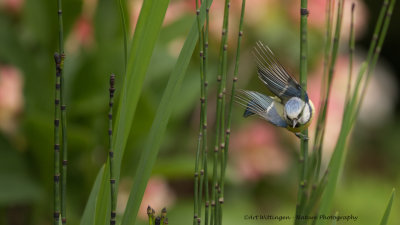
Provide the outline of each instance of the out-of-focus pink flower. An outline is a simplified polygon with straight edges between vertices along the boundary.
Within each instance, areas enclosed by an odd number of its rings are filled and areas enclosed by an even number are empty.
[[[147,219],[147,208],[149,205],[154,209],[160,213],[162,208],[167,207],[167,208],[173,204],[175,200],[175,195],[165,179],[161,177],[151,177],[147,185],[142,201],[138,214],[139,218],[144,220]],[[127,180],[123,179],[120,183],[120,188],[118,196],[118,208],[117,206],[118,213],[123,213],[125,210],[126,204],[128,200],[129,196],[129,192],[131,188],[131,183]]]
[[[232,164],[234,165],[235,173],[240,179],[249,180],[257,180],[268,174],[279,174],[285,171],[288,166],[288,158],[284,151],[281,150],[277,142],[277,134],[271,129],[275,129],[275,128],[263,121],[255,121],[237,131],[232,133],[230,149],[231,149],[230,155]]]
[[[0,128],[3,132],[10,133],[15,132],[17,123],[17,115],[22,111],[23,105],[23,79],[20,71],[16,68],[12,66],[0,66]]]
[[[12,13],[16,13],[16,14],[20,13],[21,10],[25,2],[24,0],[1,0],[0,3],[0,8],[3,8]]]
[[[93,25],[92,21],[89,17],[82,15],[75,23],[71,34],[67,41],[67,47],[69,52],[74,52],[81,48],[82,47],[86,48],[90,48],[94,43],[93,32]]]

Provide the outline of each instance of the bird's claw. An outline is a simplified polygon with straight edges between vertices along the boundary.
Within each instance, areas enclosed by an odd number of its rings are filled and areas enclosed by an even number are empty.
[[[299,132],[295,133],[295,134],[299,139],[304,140],[309,140],[309,137],[308,136],[303,134]]]

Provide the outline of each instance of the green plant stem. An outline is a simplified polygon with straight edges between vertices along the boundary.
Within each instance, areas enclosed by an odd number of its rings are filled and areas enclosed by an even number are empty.
[[[303,90],[302,94],[302,99],[305,100],[306,93],[305,92],[307,89],[307,67],[308,49],[307,18],[309,13],[307,7],[307,0],[301,0],[301,8],[300,12],[301,16],[300,27],[300,84]],[[306,200],[306,194],[307,176],[308,154],[308,139],[301,139],[300,150],[300,161],[299,159],[300,167],[300,176],[298,190],[298,199],[296,209],[296,216],[295,224],[300,224],[300,222],[297,218],[297,216],[301,214]],[[308,137],[308,129],[306,129],[301,133],[307,137]]]
[[[66,114],[65,91],[65,85],[63,72],[64,68],[64,60],[65,56],[64,53],[63,32],[63,28],[62,5],[62,0],[58,0],[58,14],[59,36],[59,53],[61,58],[60,65],[59,70],[60,68],[60,93],[61,115],[61,123],[62,127],[61,131],[62,135],[61,143],[62,147],[62,163],[61,186],[61,216],[62,224],[66,224],[67,220],[66,215],[66,203],[67,181],[67,168],[68,160],[67,137],[67,121]]]
[[[241,14],[240,18],[239,27],[238,39],[237,41],[236,56],[234,72],[232,81],[231,98],[230,98],[228,111],[227,126],[225,140],[225,144],[226,152],[228,152],[230,140],[231,126],[232,113],[234,101],[234,98],[236,90],[236,84],[238,80],[238,74],[239,62],[240,56],[241,42],[243,35],[243,19],[244,17],[246,0],[242,0]],[[225,159],[225,164],[224,173],[226,169],[227,157]]]
[[[346,93],[345,101],[345,105],[348,105],[350,100],[351,86],[352,79],[353,61],[355,48],[355,44],[354,25],[354,19],[355,3],[352,3],[351,12],[350,34],[349,45],[349,68],[348,83]]]
[[[199,132],[199,136],[197,150],[196,158],[195,169],[194,206],[194,214],[193,223],[194,225],[201,222],[201,216],[202,194],[202,188],[204,177],[204,170],[199,168],[204,165],[204,153],[206,145],[204,147],[204,141],[206,142],[207,137],[203,137],[203,133],[204,129],[204,121],[206,121],[206,114],[205,89],[204,80],[205,82],[204,71],[204,54],[203,50],[204,46],[203,39],[203,26],[201,26],[199,15],[200,13],[199,5],[199,1],[195,0],[196,10],[196,14],[199,38],[198,42],[200,62],[200,82],[201,96],[200,100],[201,108],[200,119]],[[199,181],[199,175],[200,177],[200,184]],[[199,165],[201,161],[201,165]]]
[[[225,148],[225,105],[226,101],[225,97],[226,91],[227,67],[228,31],[230,0],[225,0],[224,15],[222,30],[221,44],[220,53],[220,65],[219,74],[221,74],[221,80],[218,92],[218,98],[220,98],[218,102],[220,105],[220,109],[217,120],[219,120],[218,124],[219,128],[217,132],[220,132],[219,136],[220,140],[220,180],[218,188],[218,200],[216,200],[216,210],[215,225],[222,225],[222,209],[224,202],[224,196],[225,164],[227,156],[227,152]]]
[[[327,74],[327,80],[321,86],[326,86],[326,90],[323,96],[323,101],[321,105],[320,112],[317,123],[317,128],[315,136],[314,151],[317,155],[317,159],[318,159],[316,168],[319,172],[321,161],[322,155],[322,146],[324,138],[326,123],[327,111],[330,95],[332,81],[334,73],[334,70],[338,54],[339,47],[339,43],[341,28],[343,14],[343,10],[344,0],[339,0],[337,12],[336,17],[336,24],[334,37],[332,47],[330,59]],[[320,172],[315,173],[318,175]]]
[[[60,54],[56,53],[55,52],[54,56],[56,67],[56,74],[55,97],[55,103],[54,126],[54,224],[57,225],[59,224],[60,216],[60,211],[61,207],[60,203],[60,139],[59,135],[60,131],[59,129],[60,117],[60,84],[61,68],[62,58]]]
[[[111,210],[110,225],[115,225],[116,223],[116,190],[115,186],[114,165],[114,153],[112,147],[113,136],[112,132],[113,120],[112,121],[113,113],[113,109],[115,86],[114,88],[115,80],[115,75],[111,73],[110,80],[110,85],[109,92],[110,96],[109,103],[109,111],[108,115],[109,123],[109,128],[108,132],[109,140],[109,160],[110,176],[111,206]]]
[[[153,214],[154,210],[149,206],[148,205],[147,212],[149,225],[153,225],[154,223],[153,224],[154,217],[153,219],[154,215],[154,212]]]
[[[199,202],[201,202],[201,199],[199,199],[199,170],[200,152],[201,148],[202,132],[201,126],[199,128],[199,132],[198,139],[196,155],[195,162],[194,184],[194,208],[193,225],[195,225],[197,224],[197,220],[201,215],[198,214],[198,210]],[[201,125],[201,120],[200,119],[200,123]]]
[[[362,65],[360,69],[356,83],[356,86],[354,90],[349,104],[345,107],[345,111],[339,136],[334,152],[332,156],[328,167],[330,171],[330,175],[328,179],[328,185],[322,197],[321,202],[321,206],[319,214],[325,214],[329,213],[339,173],[343,163],[344,149],[348,140],[348,137],[352,128],[354,120],[354,110],[361,104],[361,100],[356,96],[358,96],[359,88],[363,75],[368,68],[368,61],[365,61]],[[382,46],[390,21],[390,16],[395,5],[395,1],[393,0],[390,4],[385,20],[382,31],[376,39],[378,40],[378,46]],[[376,27],[382,27],[383,20],[378,20]],[[387,6],[385,3],[382,7],[383,11]],[[370,48],[372,48],[374,44],[372,40]],[[317,224],[322,224],[322,222],[318,221]],[[364,85],[368,85],[365,82]]]
[[[232,84],[231,97],[230,99],[228,111],[227,126],[225,133],[225,151],[223,159],[221,166],[221,191],[220,204],[221,202],[220,224],[222,224],[222,205],[224,201],[224,191],[225,175],[227,163],[229,146],[231,129],[231,122],[233,105],[234,101],[234,97],[236,88],[236,84],[238,79],[238,73],[240,53],[241,42],[243,34],[243,25],[245,9],[246,0],[242,0],[241,12],[239,24],[239,28],[237,44],[236,53],[235,67],[233,77]]]
[[[378,60],[389,26],[391,18],[396,1],[397,0],[392,0],[386,13],[383,12],[384,16],[384,23],[381,18],[382,11],[388,7],[389,2],[385,0],[382,7],[376,28],[375,27],[375,32],[379,32],[377,28],[382,28],[379,38],[373,38],[377,36],[374,33],[373,37],[367,58],[368,66],[366,79],[362,88],[360,101],[355,110],[352,118],[351,123],[354,124],[355,120],[359,113],[367,88],[368,84]],[[361,82],[357,84],[356,90],[358,90],[358,86],[359,86]],[[377,44],[376,48],[373,50],[370,50],[375,47],[376,43]],[[363,74],[361,74],[361,80]],[[381,26],[383,22],[383,27]]]
[[[325,39],[324,56],[324,60],[322,82],[320,96],[324,96],[326,92],[327,86],[327,80],[329,64],[331,51],[332,35],[332,14],[333,9],[332,5],[333,1],[329,0],[326,3],[326,26]],[[322,155],[322,148],[317,148],[317,146],[323,145],[317,143],[323,143],[324,133],[325,133],[322,129],[322,114],[320,113],[317,120],[317,126],[315,134],[312,155],[312,161],[314,168],[313,174],[315,175],[310,178],[315,182],[319,177]],[[322,109],[325,101],[324,97],[322,97],[320,101],[320,109]]]
[[[304,212],[303,210],[304,215],[310,215],[310,214],[313,210],[317,208],[317,204],[323,192],[323,191],[327,184],[327,181],[328,171],[325,171],[324,175],[323,176],[320,180],[318,184],[314,184],[312,187],[312,191],[309,199],[306,206],[305,205]]]
[[[318,118],[317,127],[314,143],[314,150],[316,161],[315,175],[316,176],[312,177],[313,181],[318,179],[319,174],[322,155],[322,146],[324,138],[326,123],[327,111],[330,95],[331,86],[334,73],[334,69],[338,53],[341,27],[343,14],[343,10],[344,0],[339,0],[338,5],[336,16],[336,24],[333,42],[330,56],[325,56],[327,61],[329,58],[329,64],[327,64],[328,67],[324,69],[324,73],[326,73],[326,81],[323,81],[322,86],[326,87],[325,90],[326,90],[323,96],[323,101],[321,102],[321,106],[320,113]],[[309,213],[311,209],[315,207],[315,206],[311,204],[316,204],[317,200],[315,199],[309,199],[305,213]],[[327,22],[328,27],[327,30],[327,42],[330,41],[330,35],[331,35],[329,26],[330,22]],[[311,192],[311,196],[318,196],[319,199],[320,194],[315,192],[312,188]],[[330,44],[326,43],[325,50],[325,55],[330,49]],[[330,20],[330,13],[328,13],[327,20]]]
[[[203,62],[204,70],[203,68],[204,77],[203,81],[204,91],[204,96],[203,119],[203,141],[202,145],[203,159],[204,180],[205,204],[205,208],[204,225],[208,225],[209,221],[209,191],[208,168],[208,156],[207,133],[207,118],[208,90],[207,92],[208,86],[207,76],[208,64],[208,42],[209,20],[209,9],[210,11],[208,0],[205,0],[206,7],[206,19],[204,31],[204,49]]]

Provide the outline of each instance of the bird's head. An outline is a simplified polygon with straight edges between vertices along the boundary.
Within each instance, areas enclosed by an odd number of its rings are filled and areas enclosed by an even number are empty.
[[[305,124],[310,120],[312,111],[311,113],[310,101],[306,103],[301,99],[297,97],[291,97],[286,103],[284,109],[284,114],[286,122],[293,128],[298,127]]]

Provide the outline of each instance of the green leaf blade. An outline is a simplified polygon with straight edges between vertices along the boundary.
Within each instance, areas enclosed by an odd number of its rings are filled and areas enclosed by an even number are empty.
[[[103,175],[104,169],[104,165],[103,165],[98,173],[93,186],[83,214],[81,220],[80,225],[89,225],[94,224],[94,220],[96,211],[96,206],[97,198],[100,188],[101,183],[101,179]]]
[[[391,195],[391,196],[388,203],[384,214],[381,221],[380,225],[386,225],[388,222],[389,216],[391,211],[392,205],[394,199],[395,193],[395,189],[393,188]]]
[[[122,221],[122,225],[133,225],[135,222],[145,189],[155,163],[164,133],[167,127],[168,121],[177,99],[184,76],[197,42],[198,36],[197,25],[197,21],[194,20],[192,27],[185,42],[168,82],[158,109],[144,149],[139,162],[138,168],[135,175],[132,189],[126,208],[124,216]],[[201,9],[200,13],[201,27],[204,23],[205,17],[205,3]]]

